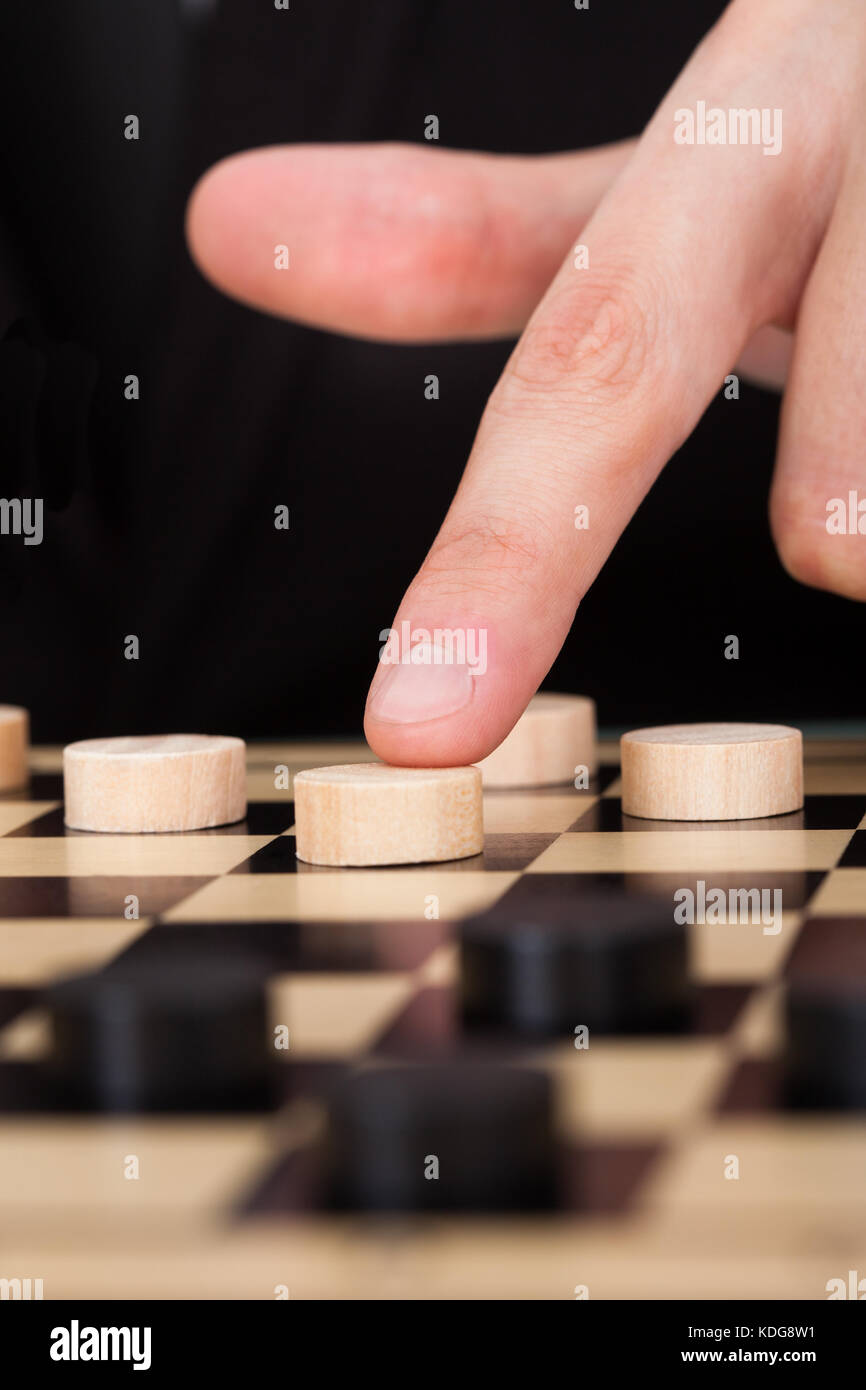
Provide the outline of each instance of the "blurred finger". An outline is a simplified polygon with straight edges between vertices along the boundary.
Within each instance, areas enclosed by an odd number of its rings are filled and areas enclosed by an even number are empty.
[[[504,157],[397,145],[273,147],[234,156],[213,167],[198,183],[189,202],[187,232],[191,251],[201,270],[223,291],[267,312],[349,334],[404,341],[511,336],[519,332],[561,262],[565,250],[624,164],[633,145],[629,142],[580,153],[537,157]],[[289,270],[275,269],[275,247],[287,247]]]

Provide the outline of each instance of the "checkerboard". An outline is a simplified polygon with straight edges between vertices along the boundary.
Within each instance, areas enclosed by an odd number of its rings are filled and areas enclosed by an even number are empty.
[[[833,917],[866,917],[866,742],[807,743],[805,810],[764,821],[674,825],[622,816],[615,745],[603,744],[600,774],[589,790],[555,789],[485,795],[485,852],[472,860],[405,868],[326,869],[295,859],[291,792],[277,772],[370,758],[362,745],[253,745],[249,757],[249,814],[243,824],[183,835],[94,835],[63,830],[60,750],[36,749],[29,789],[0,802],[0,1277],[42,1279],[45,1298],[576,1298],[826,1298],[827,1280],[866,1274],[866,1121],[854,1114],[785,1112],[778,1101],[779,1006],[792,949]],[[667,897],[702,880],[709,887],[782,889],[782,930],[767,935],[757,923],[689,927],[697,1004],[691,1029],[675,1036],[599,1038],[577,1051],[570,1036],[539,1045],[501,1039],[502,1057],[547,1069],[554,1078],[561,1166],[576,1179],[556,1212],[484,1216],[426,1215],[377,1218],[332,1212],[317,1198],[316,1161],[328,1084],[349,1069],[396,1059],[458,1061],[476,1045],[462,1028],[455,1000],[457,922],[509,895],[537,905],[555,888],[605,885]],[[52,1110],[38,1082],[38,1062],[49,1043],[38,992],[57,977],[102,967],[126,952],[144,956],[176,944],[215,956],[241,943],[268,961],[270,1019],[289,1028],[290,1046],[281,1056],[280,1104],[264,1113],[112,1117]]]

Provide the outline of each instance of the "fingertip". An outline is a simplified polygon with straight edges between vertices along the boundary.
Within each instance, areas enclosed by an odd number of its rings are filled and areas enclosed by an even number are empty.
[[[315,226],[315,236],[310,230],[322,212],[323,157],[316,147],[270,146],[229,155],[209,168],[195,184],[187,203],[185,227],[190,254],[201,272],[221,291],[252,307],[294,318],[299,307],[306,310],[303,282],[283,273],[293,266],[300,251],[302,259],[314,251],[312,291],[322,298],[321,269],[316,260],[321,254],[322,226]]]
[[[507,632],[492,633],[486,625],[427,624],[421,628],[395,620],[371,685],[365,713],[365,733],[372,750],[387,763],[410,766],[462,766],[478,762],[499,745],[524,710],[542,676],[508,641]]]
[[[194,186],[187,201],[184,227],[187,245],[193,260],[201,272],[221,288],[227,287],[230,276],[229,250],[237,230],[237,208],[241,200],[241,190],[238,185],[246,155],[235,155],[219,161],[203,173]]]
[[[478,761],[485,753],[476,751],[481,745],[477,737],[466,737],[467,732],[459,720],[451,719],[436,726],[431,723],[399,728],[365,717],[365,736],[370,747],[383,762],[395,766],[422,767],[449,767],[466,766]]]
[[[372,684],[365,715],[365,734],[372,749],[387,764],[410,766],[465,766],[482,758],[492,745],[484,686],[464,668],[440,668],[400,665],[380,668]],[[444,681],[437,681],[436,676],[444,676]]]

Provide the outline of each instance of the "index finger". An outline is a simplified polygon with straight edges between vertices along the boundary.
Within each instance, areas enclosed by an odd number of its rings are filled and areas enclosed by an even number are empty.
[[[824,212],[819,204],[805,207],[798,191],[804,182],[827,188],[817,173],[821,151],[789,142],[770,154],[764,143],[688,144],[675,138],[689,111],[696,122],[707,109],[758,114],[757,131],[773,134],[782,108],[794,119],[803,102],[796,62],[779,49],[777,23],[749,28],[750,47],[741,42],[745,11],[736,6],[702,44],[650,124],[633,158],[595,213],[527,326],[485,411],[464,477],[437,539],[399,608],[393,629],[433,648],[430,660],[388,662],[377,671],[368,700],[365,732],[375,751],[388,762],[441,765],[476,762],[503,739],[548,671],[569,629],[578,604],[656,475],[693,428],[752,332],[763,323],[785,318],[807,269]],[[463,632],[485,649],[484,671],[436,651],[435,632]]]

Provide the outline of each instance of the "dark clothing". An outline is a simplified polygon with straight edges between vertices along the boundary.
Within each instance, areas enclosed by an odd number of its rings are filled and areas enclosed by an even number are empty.
[[[273,319],[225,299],[193,269],[183,239],[184,201],[196,178],[219,157],[256,145],[311,141],[422,141],[426,115],[439,115],[442,146],[534,153],[600,144],[638,132],[699,39],[723,8],[721,0],[620,0],[577,12],[564,0],[321,0],[284,11],[242,0],[183,8],[174,0],[79,0],[68,6],[7,6],[0,16],[0,417],[3,497],[44,496],[50,509],[41,546],[0,535],[0,701],[29,705],[39,740],[176,729],[282,736],[357,731],[380,637],[440,523],[461,473],[482,408],[510,344],[393,347],[348,340]],[[587,599],[548,685],[596,695],[604,723],[861,713],[852,660],[865,635],[862,607],[799,587],[784,575],[772,549],[766,515],[778,401],[743,383],[740,401],[725,401],[720,392],[699,429],[658,483]],[[424,376],[440,376],[441,400],[424,400]],[[726,635],[740,636],[740,661],[723,659]],[[124,118],[139,116],[140,140],[124,139]],[[290,507],[290,530],[273,528],[278,504]],[[124,639],[140,637],[140,660],[124,659]],[[140,400],[124,399],[124,380],[140,377]]]

